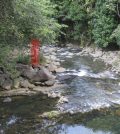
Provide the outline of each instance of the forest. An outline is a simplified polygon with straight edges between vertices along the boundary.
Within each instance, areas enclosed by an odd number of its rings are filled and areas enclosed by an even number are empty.
[[[118,0],[63,0],[57,1],[59,0],[22,0],[24,1],[18,0],[1,0],[0,5],[1,12],[0,13],[0,38],[1,52],[0,56],[5,58],[6,53],[4,52],[8,49],[13,49],[13,47],[18,47],[25,46],[29,43],[31,38],[37,38],[41,40],[43,44],[54,44],[60,42],[78,42],[79,45],[83,47],[86,46],[93,45],[93,44],[97,47],[104,48],[110,45],[119,47],[120,43],[120,1]],[[0,59],[0,64],[6,60]]]

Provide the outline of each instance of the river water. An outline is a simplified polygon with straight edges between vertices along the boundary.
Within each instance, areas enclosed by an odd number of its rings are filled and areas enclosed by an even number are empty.
[[[113,72],[109,71],[107,67],[105,66],[103,62],[99,61],[95,61],[90,57],[85,57],[79,56],[79,49],[63,48],[57,48],[57,56],[61,61],[61,65],[66,68],[66,72],[57,74],[57,77],[61,83],[67,84],[66,88],[62,88],[60,91],[64,97],[68,98],[68,103],[58,104],[56,99],[48,99],[46,95],[41,95],[26,97],[13,97],[12,102],[8,103],[3,102],[4,98],[0,98],[0,134],[120,134],[120,107],[119,109],[120,101],[120,77]],[[42,119],[38,117],[44,112],[54,111],[52,110],[59,110],[63,112],[69,112],[57,119],[53,120],[47,119]]]

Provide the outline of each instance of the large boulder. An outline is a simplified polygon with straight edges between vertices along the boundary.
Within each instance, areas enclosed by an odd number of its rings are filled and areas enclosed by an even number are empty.
[[[25,65],[19,64],[18,67],[17,67],[20,72],[22,77],[26,78],[32,82],[32,83],[39,82],[44,82],[49,80],[54,79],[54,77],[51,73],[51,72],[46,69],[46,68],[42,66],[38,68],[33,68],[27,65]]]
[[[13,84],[13,82],[9,74],[6,73],[3,68],[0,67],[0,86],[2,89],[9,90],[12,88]]]

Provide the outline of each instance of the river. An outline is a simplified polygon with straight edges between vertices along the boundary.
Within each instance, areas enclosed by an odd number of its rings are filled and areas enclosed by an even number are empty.
[[[57,54],[56,52],[57,57],[61,60],[61,65],[66,68],[66,72],[57,74],[57,77],[61,83],[66,84],[66,88],[62,88],[60,91],[64,97],[65,96],[68,100],[68,103],[58,104],[56,99],[50,99],[46,96],[41,94],[36,96],[22,97],[21,96],[12,98],[12,102],[8,103],[3,102],[4,98],[0,98],[0,134],[120,134],[120,106],[119,108],[120,102],[120,77],[116,74],[108,69],[103,62],[99,61],[94,61],[91,57],[79,56],[79,49],[69,48],[57,48]],[[68,114],[63,115],[59,118],[54,120],[37,118],[44,112],[54,111],[52,110],[59,110],[63,112],[68,112]]]

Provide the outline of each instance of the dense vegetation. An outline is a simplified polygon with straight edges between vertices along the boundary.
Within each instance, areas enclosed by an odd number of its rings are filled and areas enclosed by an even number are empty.
[[[8,51],[14,47],[18,47],[25,46],[29,43],[32,38],[36,38],[40,39],[44,43],[55,43],[57,40],[62,41],[77,41],[82,46],[86,46],[92,44],[94,44],[99,47],[106,47],[110,45],[116,45],[120,46],[120,0],[21,0],[1,0],[0,3],[0,10],[1,8],[0,17],[0,56],[3,58],[0,58],[0,65],[5,66],[8,61],[7,57]]]
[[[13,73],[12,68],[14,68],[13,59],[11,62],[10,58],[13,56],[9,54],[11,53],[10,52],[17,47],[20,50],[28,44],[32,38],[36,38],[40,39],[42,43],[55,43],[57,37],[61,27],[61,25],[57,23],[57,21],[54,17],[55,13],[56,13],[55,9],[55,5],[50,2],[50,0],[2,0],[0,2],[0,10],[1,8],[0,17],[0,57],[0,66],[2,66],[6,68],[12,75]],[[10,57],[8,60],[8,55],[10,55]],[[9,63],[10,65],[7,64]]]
[[[120,34],[119,30],[120,24],[120,1],[118,0],[74,0],[65,0],[57,1],[59,0],[55,0],[53,1],[57,4],[58,14],[57,18],[58,16],[59,21],[68,25],[68,28],[64,30],[66,34],[66,39],[69,40],[71,40],[70,39],[79,41],[79,44],[84,45],[88,45],[92,42],[93,43],[97,46],[101,47],[105,47],[109,45],[110,44],[115,44],[120,45]]]

